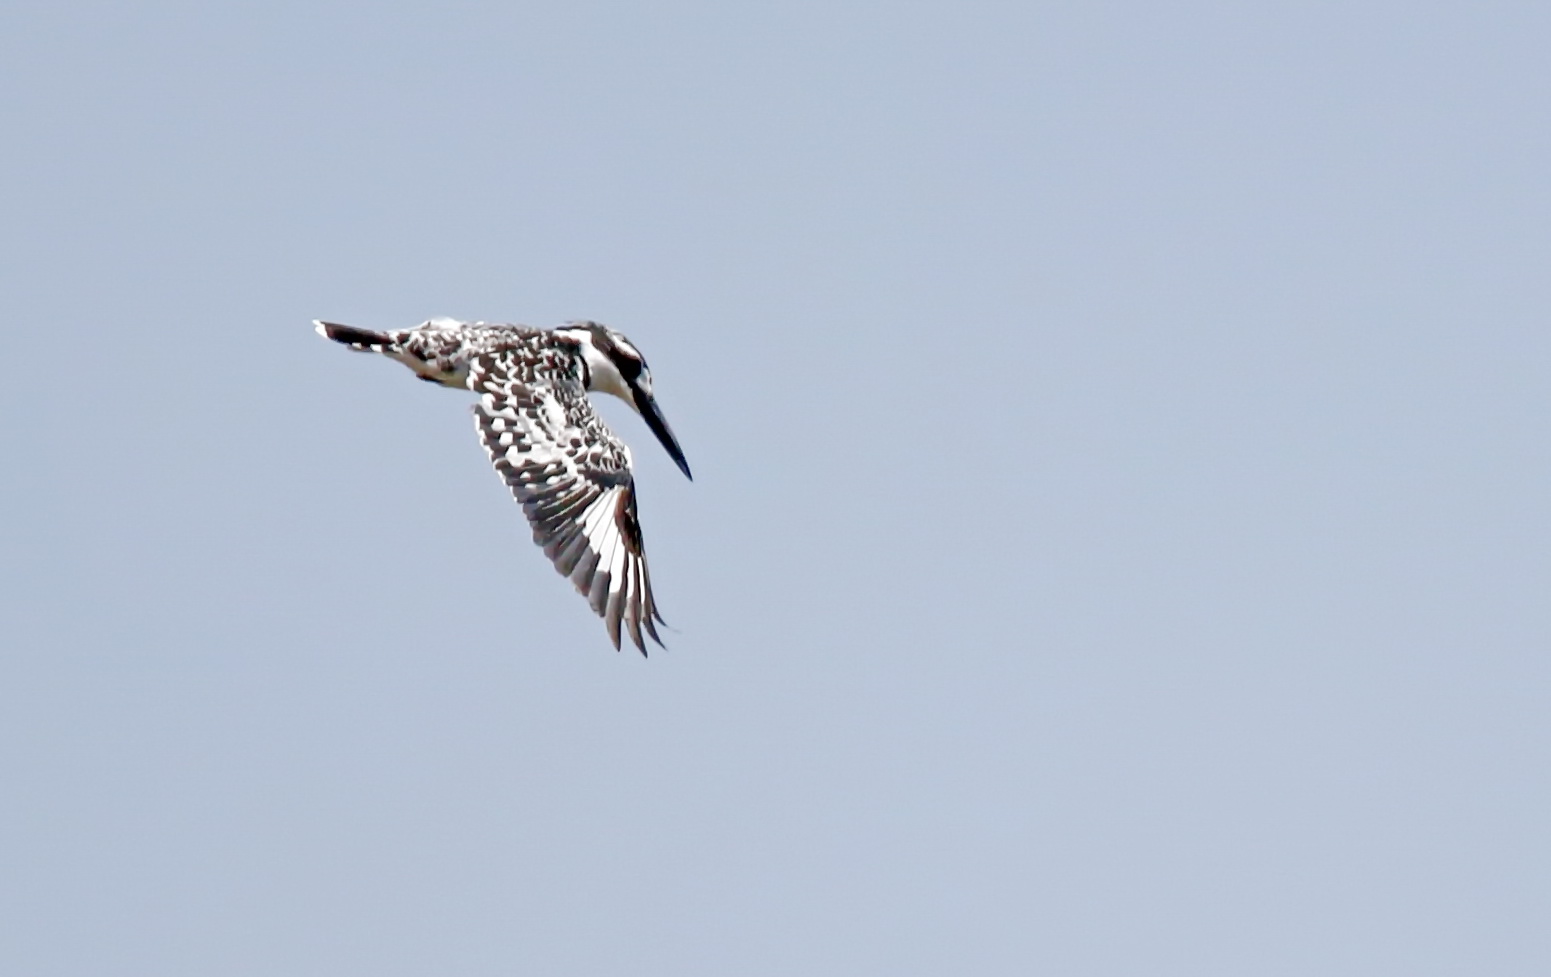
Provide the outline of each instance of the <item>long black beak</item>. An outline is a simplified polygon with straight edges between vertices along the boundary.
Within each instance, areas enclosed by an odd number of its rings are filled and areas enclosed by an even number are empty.
[[[682,450],[653,398],[639,390],[635,390],[634,395],[637,408],[651,430],[688,479],[692,480],[692,475]]]

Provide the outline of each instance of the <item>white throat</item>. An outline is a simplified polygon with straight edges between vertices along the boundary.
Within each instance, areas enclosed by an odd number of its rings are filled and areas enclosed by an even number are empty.
[[[579,341],[580,351],[588,370],[590,381],[588,385],[589,391],[609,393],[623,400],[635,408],[634,395],[612,360],[603,354],[593,345],[591,333],[572,333]]]

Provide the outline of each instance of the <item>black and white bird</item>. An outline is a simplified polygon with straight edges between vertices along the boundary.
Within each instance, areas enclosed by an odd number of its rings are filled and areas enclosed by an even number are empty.
[[[415,327],[384,333],[316,320],[318,333],[358,351],[380,353],[407,366],[422,380],[474,392],[479,399],[473,410],[479,436],[496,469],[522,507],[532,527],[535,541],[603,619],[615,648],[619,648],[622,625],[643,655],[647,652],[642,630],[661,646],[655,623],[665,623],[656,609],[637,515],[630,449],[595,414],[587,394],[594,391],[612,394],[632,405],[684,473],[691,478],[685,457],[654,399],[650,374],[643,356],[622,334],[592,321],[576,322],[550,330],[436,318]]]

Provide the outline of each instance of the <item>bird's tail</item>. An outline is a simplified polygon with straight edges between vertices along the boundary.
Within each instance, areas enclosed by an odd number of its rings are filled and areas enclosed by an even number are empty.
[[[379,352],[386,352],[394,348],[396,344],[389,334],[345,325],[315,320],[316,331],[321,335],[331,340],[347,345],[356,351]]]

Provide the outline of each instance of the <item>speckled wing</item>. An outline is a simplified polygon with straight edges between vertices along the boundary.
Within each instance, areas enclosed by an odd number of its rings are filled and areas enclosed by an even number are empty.
[[[468,387],[480,397],[473,411],[482,443],[531,524],[535,540],[562,575],[567,576],[605,622],[611,640],[618,650],[622,624],[641,653],[647,653],[641,630],[662,646],[653,622],[663,623],[653,598],[637,514],[629,449],[605,427],[591,406],[579,375],[555,361],[539,365],[510,350],[476,356],[470,364]]]

